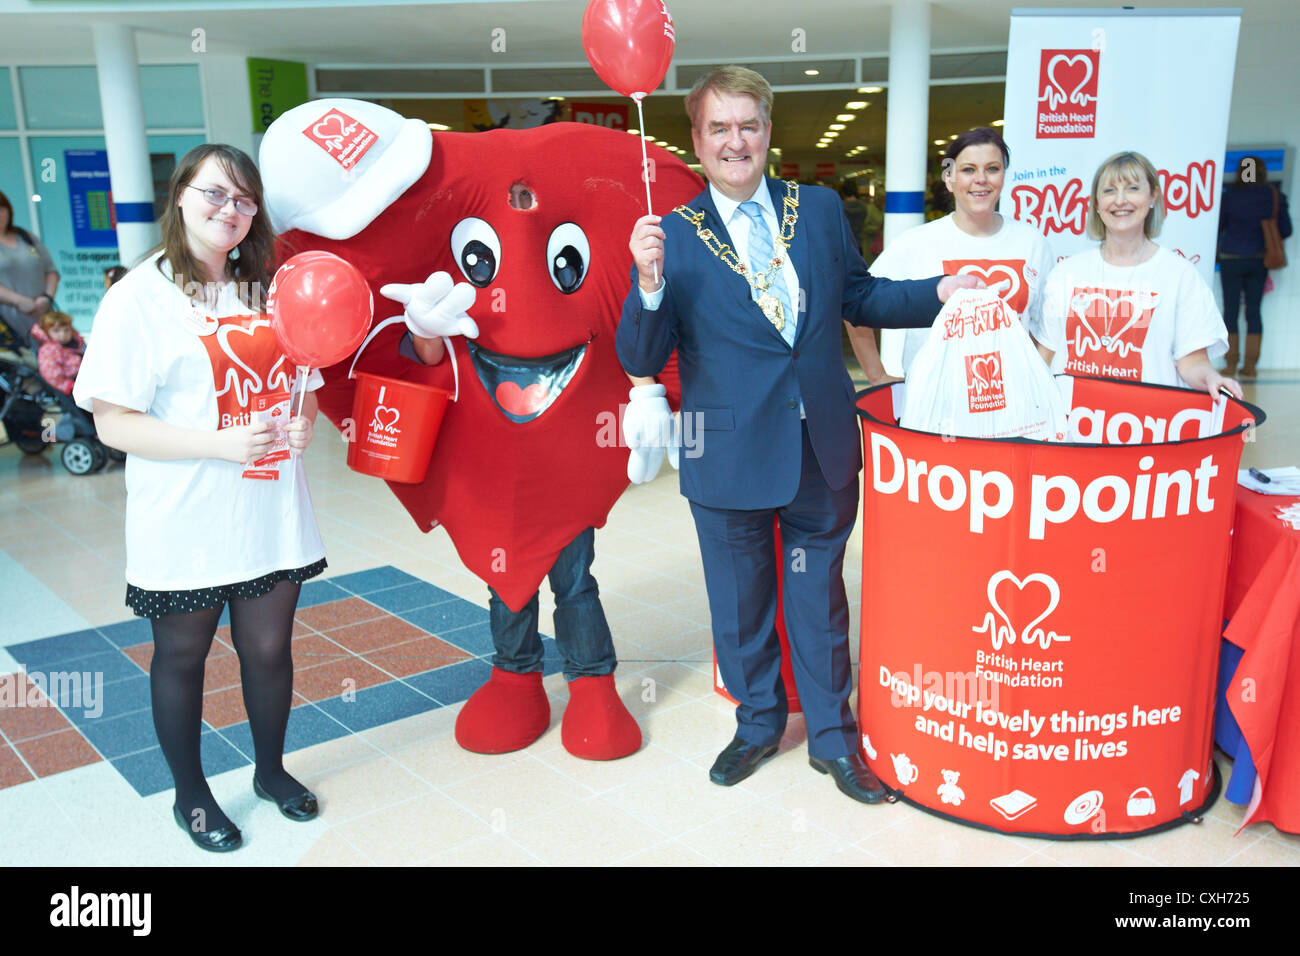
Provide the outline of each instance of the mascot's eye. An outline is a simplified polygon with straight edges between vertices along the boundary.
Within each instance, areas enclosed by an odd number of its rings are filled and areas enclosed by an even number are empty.
[[[476,287],[483,288],[492,282],[499,268],[501,257],[500,241],[492,227],[482,219],[471,217],[461,220],[453,229],[451,235],[451,251],[465,277]]]
[[[586,235],[577,224],[569,222],[557,226],[549,238],[547,248],[547,268],[554,284],[564,294],[571,294],[579,288],[585,277],[590,261],[590,248]]]

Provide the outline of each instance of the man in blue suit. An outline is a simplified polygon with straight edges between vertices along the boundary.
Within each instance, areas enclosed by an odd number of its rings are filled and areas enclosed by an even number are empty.
[[[870,276],[834,191],[766,179],[764,172],[770,136],[771,88],[760,74],[740,67],[723,67],[700,79],[686,98],[695,150],[710,184],[686,209],[638,220],[629,243],[637,267],[617,333],[617,354],[631,376],[654,376],[676,348],[681,368],[683,425],[696,431],[680,464],[682,493],[689,499],[701,547],[718,666],[728,690],[739,700],[736,735],[709,771],[712,782],[729,786],[744,779],[777,750],[788,715],[775,622],[777,574],[773,516],[778,517],[786,570],[782,597],[796,683],[806,720],[810,763],[852,798],[872,804],[886,798],[885,788],[859,757],[857,725],[849,705],[851,673],[842,557],[858,511],[857,475],[862,465],[853,387],[842,360],[840,317],[860,326],[928,327],[952,290],[980,284],[969,276],[895,282]],[[634,388],[631,406],[644,419],[650,396],[638,394]]]

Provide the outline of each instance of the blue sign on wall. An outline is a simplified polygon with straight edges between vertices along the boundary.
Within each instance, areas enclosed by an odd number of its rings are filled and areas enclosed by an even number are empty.
[[[117,245],[108,162],[106,150],[65,150],[64,154],[75,247],[79,248],[102,247],[113,247]]]
[[[1286,147],[1274,147],[1272,148],[1230,148],[1226,151],[1224,167],[1224,183],[1235,181],[1240,160],[1247,156],[1253,156],[1264,160],[1269,180],[1276,182],[1280,181],[1284,183],[1288,180],[1286,165]]]

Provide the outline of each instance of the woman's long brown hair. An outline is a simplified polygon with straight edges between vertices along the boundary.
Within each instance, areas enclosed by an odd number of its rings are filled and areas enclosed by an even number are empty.
[[[171,266],[173,282],[192,298],[202,298],[201,291],[211,282],[222,283],[225,276],[209,276],[203,263],[194,256],[189,247],[183,215],[178,205],[182,190],[190,185],[200,166],[211,156],[215,157],[233,184],[259,206],[247,235],[237,248],[238,257],[230,261],[229,266],[241,300],[251,309],[261,312],[276,266],[274,234],[266,208],[260,175],[252,159],[241,150],[225,144],[206,144],[194,148],[181,159],[170,179],[167,206],[160,221],[162,241],[151,253],[160,249],[164,252],[157,262],[161,272],[164,260]]]

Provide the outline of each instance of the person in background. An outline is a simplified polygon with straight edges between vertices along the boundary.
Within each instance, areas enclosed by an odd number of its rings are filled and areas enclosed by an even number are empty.
[[[884,212],[882,206],[883,193],[878,192],[876,197],[864,200],[866,207],[866,217],[863,230],[863,254],[869,266],[882,250],[881,240],[884,223]]]
[[[868,215],[868,208],[859,196],[857,184],[851,178],[843,183],[840,190],[846,217],[851,231],[857,242],[860,252],[864,251],[865,226]]]
[[[66,313],[52,310],[46,313],[32,329],[32,337],[38,345],[38,366],[41,377],[52,387],[65,394],[71,394],[82,360],[85,344],[73,327],[73,318]]]
[[[1265,243],[1260,221],[1276,217],[1279,233],[1283,239],[1291,237],[1292,229],[1287,198],[1276,185],[1268,185],[1265,161],[1261,157],[1246,156],[1239,163],[1237,180],[1224,189],[1220,213],[1217,257],[1223,293],[1223,316],[1228,335],[1228,351],[1224,358],[1223,375],[1234,376],[1239,356],[1239,311],[1243,294],[1245,299],[1246,345],[1239,376],[1242,381],[1254,380],[1262,342],[1261,304],[1268,275],[1264,262]]]
[[[123,265],[118,264],[104,269],[104,276],[105,290],[109,289],[117,282],[126,275],[129,270]]]
[[[78,406],[92,411],[101,441],[126,453],[126,601],[136,615],[150,619],[154,643],[150,682],[154,726],[175,785],[174,819],[200,849],[221,852],[239,848],[243,835],[217,804],[203,772],[200,756],[205,662],[223,610],[229,604],[232,643],[237,654],[255,758],[252,790],[293,821],[311,820],[318,812],[316,797],[283,767],[284,740],[293,695],[292,630],[300,585],[327,567],[301,456],[312,437],[320,372],[311,373],[300,414],[281,429],[271,424],[274,411],[288,417],[294,371],[277,344],[264,310],[264,297],[275,271],[274,237],[257,168],[247,154],[226,145],[203,145],[185,154],[171,177],[160,248],[105,293],[73,393]]]
[[[871,273],[890,279],[916,279],[936,274],[971,274],[979,277],[1000,296],[1031,330],[1038,319],[1043,285],[1054,261],[1048,242],[1035,228],[997,212],[1010,152],[998,131],[990,126],[965,132],[947,146],[944,161],[943,184],[953,201],[953,212],[945,217],[913,227],[896,238],[872,264]],[[883,368],[870,330],[853,328],[849,334],[854,350],[873,385],[891,378],[871,379],[872,368]],[[902,366],[904,376],[929,336],[930,329],[910,329],[903,333]]]
[[[13,339],[12,347],[29,346],[32,328],[42,315],[51,310],[59,282],[59,275],[49,253],[40,241],[29,232],[15,225],[13,207],[4,193],[0,192],[0,326],[8,327],[9,337],[0,328],[0,337]]]
[[[1209,358],[1226,352],[1226,332],[1209,287],[1186,259],[1155,243],[1165,215],[1163,196],[1155,166],[1142,154],[1126,150],[1103,161],[1093,179],[1087,225],[1088,236],[1101,241],[1097,247],[1064,259],[1054,267],[1045,285],[1041,327],[1033,333],[1044,359],[1051,365],[1057,352],[1064,352],[1064,372],[1191,388],[1217,396],[1221,387],[1242,399],[1241,385],[1216,371]]]

